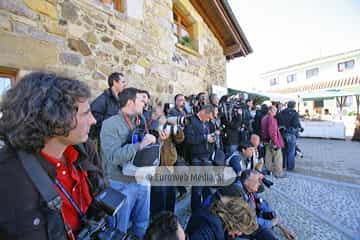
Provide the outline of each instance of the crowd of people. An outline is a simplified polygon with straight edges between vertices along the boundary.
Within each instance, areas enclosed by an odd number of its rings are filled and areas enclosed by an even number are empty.
[[[9,184],[1,184],[1,189],[5,194],[0,199],[0,239],[7,239],[211,239],[277,239],[272,230],[275,226],[279,227],[288,239],[294,239],[295,235],[280,222],[276,212],[257,194],[272,184],[264,176],[271,174],[278,178],[286,178],[286,172],[295,169],[296,140],[301,127],[298,114],[295,110],[295,102],[288,102],[286,109],[279,110],[273,105],[254,106],[252,99],[246,99],[242,96],[222,96],[220,100],[217,95],[203,92],[189,96],[179,93],[174,96],[174,103],[152,105],[150,92],[132,87],[122,73],[114,72],[108,78],[109,88],[90,103],[91,92],[88,86],[80,81],[44,72],[36,72],[27,75],[5,94],[0,106],[0,138],[5,144],[0,150],[0,178]],[[231,166],[237,177],[233,184],[223,187],[191,186],[191,216],[184,231],[175,214],[176,198],[185,195],[188,189],[183,186],[155,186],[139,183],[136,173],[140,166]],[[106,194],[110,195],[111,201],[107,201]],[[121,195],[111,195],[113,190]]]

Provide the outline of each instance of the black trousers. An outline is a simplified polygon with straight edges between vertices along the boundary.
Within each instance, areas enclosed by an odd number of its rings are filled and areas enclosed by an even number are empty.
[[[255,232],[250,235],[242,236],[238,236],[242,239],[248,239],[265,240],[276,240],[279,238],[276,238],[272,230],[270,229],[263,228],[259,226],[259,227]]]
[[[150,210],[151,219],[152,218],[162,211],[169,211],[174,213],[175,209],[176,193],[176,187],[174,186],[152,186],[151,189]]]

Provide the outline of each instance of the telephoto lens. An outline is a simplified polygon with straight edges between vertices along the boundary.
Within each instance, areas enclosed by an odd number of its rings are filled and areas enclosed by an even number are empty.
[[[274,183],[271,181],[265,178],[263,178],[262,181],[264,185],[268,188],[270,188]]]

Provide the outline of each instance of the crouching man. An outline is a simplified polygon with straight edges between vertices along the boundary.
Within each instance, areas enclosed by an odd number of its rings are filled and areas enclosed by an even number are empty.
[[[104,186],[99,159],[94,147],[87,142],[90,126],[96,123],[89,106],[90,90],[83,82],[46,73],[37,72],[28,75],[21,79],[17,85],[6,93],[0,105],[0,111],[2,115],[0,119],[0,139],[6,143],[0,150],[0,193],[0,239],[24,240],[29,239],[45,240],[50,239],[62,240],[69,239],[75,239],[82,226],[80,215],[91,214],[93,200],[95,196]],[[69,201],[69,196],[74,202]]]
[[[266,201],[260,198],[257,194],[262,183],[263,175],[253,170],[246,170],[241,173],[240,182],[237,183],[241,191],[241,195],[244,200],[249,204],[251,208],[255,210],[256,214],[256,221],[259,226],[258,232],[260,238],[268,240],[277,239],[274,234],[272,230],[273,227],[279,227],[287,239],[295,239],[295,234],[291,231],[287,229],[284,225],[279,223],[279,219],[274,211]]]

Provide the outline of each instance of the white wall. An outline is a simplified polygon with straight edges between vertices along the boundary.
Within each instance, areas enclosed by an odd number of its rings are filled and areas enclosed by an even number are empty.
[[[287,87],[295,86],[320,81],[326,81],[339,78],[344,77],[358,73],[360,73],[360,53],[358,52],[355,54],[331,58],[301,65],[266,74],[262,76],[265,86],[269,89],[279,89]],[[355,60],[355,65],[353,69],[346,71],[342,72],[338,72],[338,63],[353,59]],[[316,77],[312,77],[306,80],[306,70],[308,70],[317,67],[319,68],[319,75]],[[296,82],[287,83],[287,76],[291,74],[296,74]],[[279,84],[270,87],[270,79],[277,78],[279,79]]]

